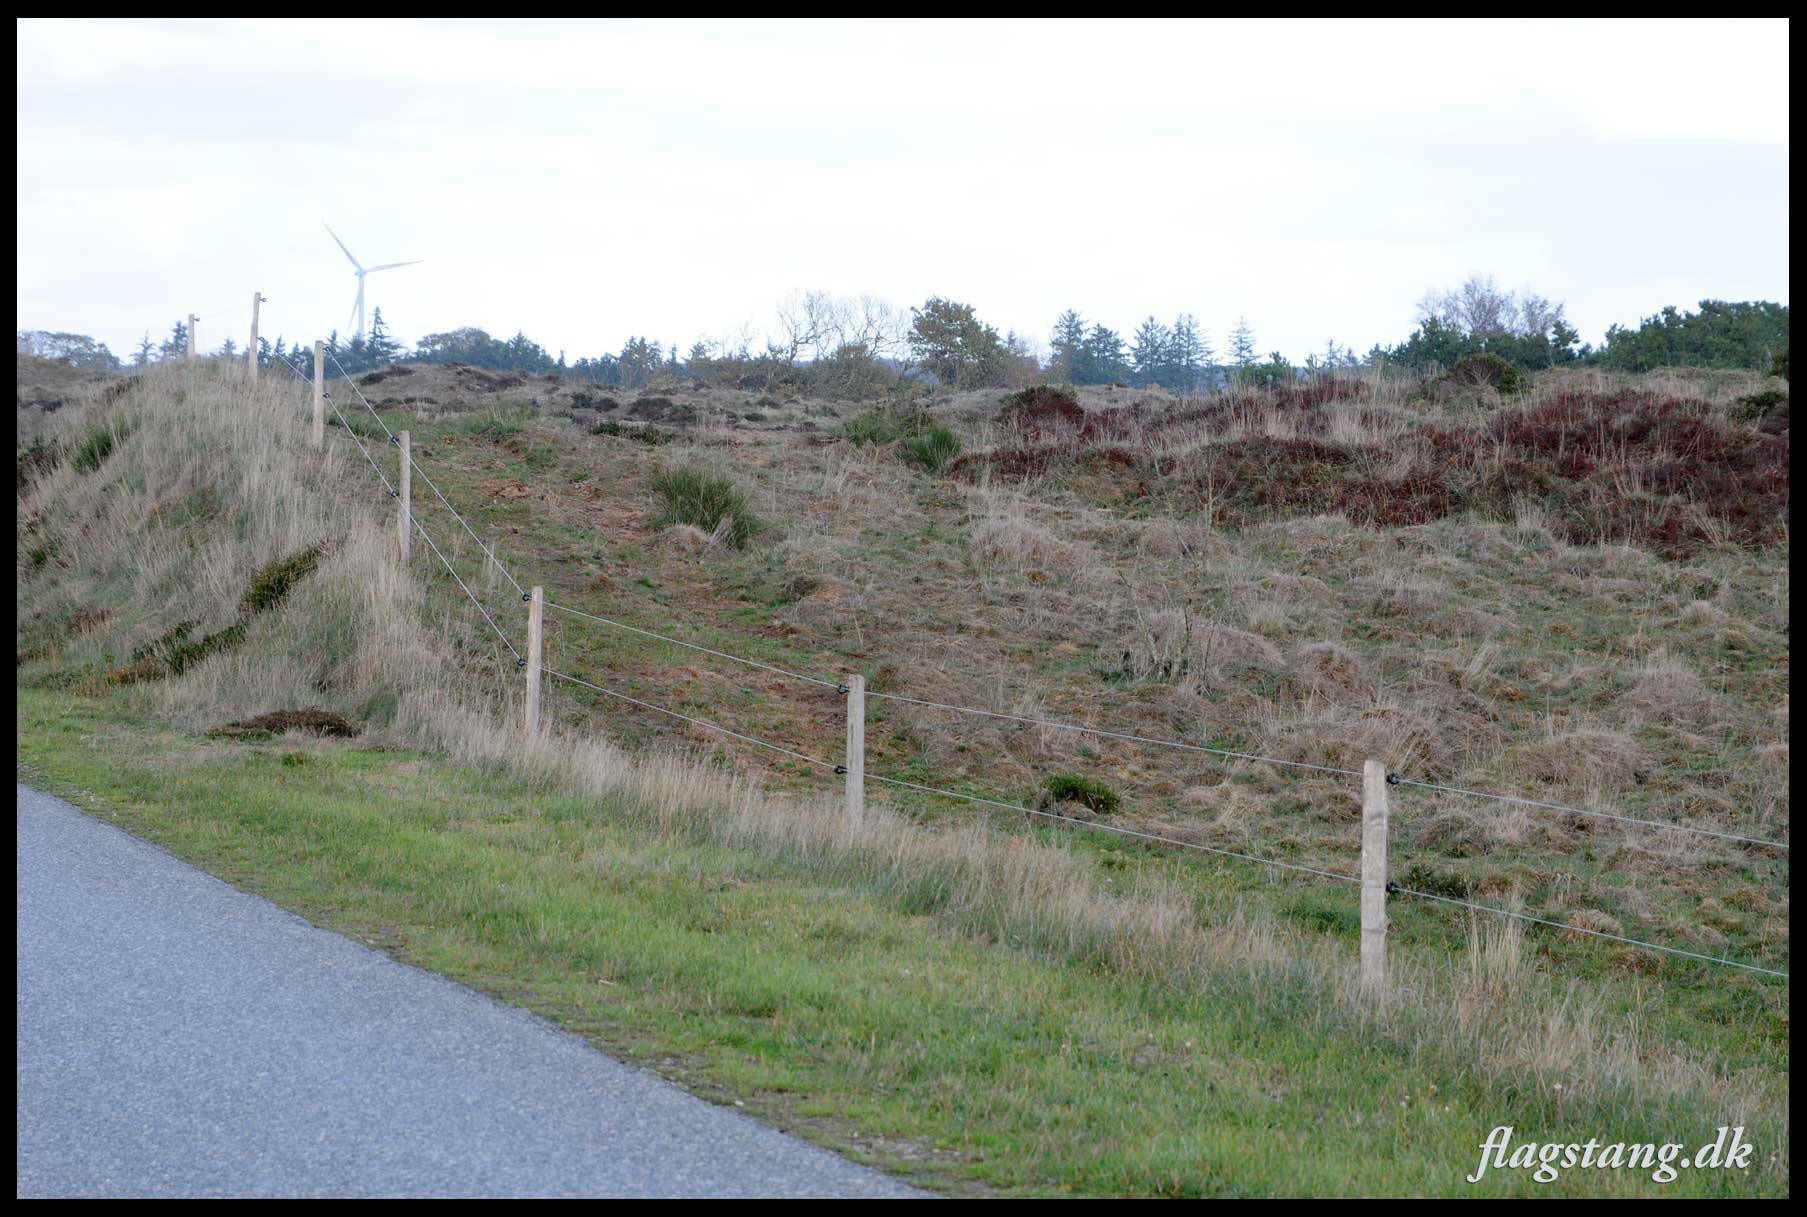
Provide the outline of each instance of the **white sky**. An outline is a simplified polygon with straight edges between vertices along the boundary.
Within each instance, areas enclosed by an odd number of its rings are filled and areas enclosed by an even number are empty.
[[[1701,298],[1788,300],[1788,23],[1778,21],[1110,22],[96,21],[32,20],[19,22],[18,327],[92,333],[121,354],[193,311],[204,347],[246,338],[251,291],[264,292],[263,334],[310,339],[346,325],[356,281],[320,223],[328,221],[364,263],[427,260],[369,278],[369,295],[404,341],[466,324],[529,336],[572,357],[615,350],[633,333],[676,344],[768,328],[775,303],[794,289],[873,294],[903,306],[945,294],[1042,343],[1066,306],[1127,333],[1145,316],[1194,312],[1221,352],[1238,315],[1247,315],[1260,346],[1300,359],[1330,338],[1361,348],[1406,337],[1421,294],[1479,271],[1564,301],[1585,340],[1672,303],[1692,308]]]

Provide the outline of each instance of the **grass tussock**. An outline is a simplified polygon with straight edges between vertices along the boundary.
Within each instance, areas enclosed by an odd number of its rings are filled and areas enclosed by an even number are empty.
[[[1047,797],[1044,806],[1063,804],[1076,805],[1093,815],[1108,815],[1118,810],[1121,801],[1119,796],[1104,783],[1080,774],[1064,773],[1051,776],[1042,787]]]
[[[115,418],[90,425],[72,451],[69,464],[78,472],[89,473],[96,471],[104,464],[119,443],[131,433],[134,423],[128,418]]]
[[[933,425],[903,441],[901,449],[905,460],[931,473],[940,471],[958,456],[963,448],[959,438],[950,428],[940,425]]]
[[[497,405],[473,415],[465,421],[464,430],[468,434],[491,441],[505,441],[519,436],[527,430],[535,415],[533,407],[522,404]]]
[[[662,522],[689,525],[736,549],[744,547],[764,526],[749,505],[746,494],[728,478],[694,466],[657,469],[650,478],[651,488],[663,506]]]

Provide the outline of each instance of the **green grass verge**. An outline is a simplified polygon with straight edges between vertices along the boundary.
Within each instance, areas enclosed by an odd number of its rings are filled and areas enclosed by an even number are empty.
[[[735,1101],[782,1128],[929,1185],[957,1192],[1189,1196],[1358,1194],[1597,1195],[1787,1194],[1785,1146],[1762,1142],[1750,1172],[1692,1171],[1663,1186],[1642,1170],[1566,1170],[1553,1185],[1532,1182],[1529,1171],[1491,1171],[1477,1187],[1465,1182],[1492,1127],[1511,1123],[1521,1139],[1704,1142],[1727,1114],[1604,1097],[1577,1103],[1541,1085],[1502,1086],[1326,1020],[1277,991],[1268,1006],[1237,989],[1180,993],[982,941],[870,891],[826,884],[802,862],[653,834],[597,800],[551,793],[524,780],[416,754],[324,742],[230,743],[125,721],[111,703],[21,688],[17,736],[20,776],[324,926],[533,1010],[716,1101]]]

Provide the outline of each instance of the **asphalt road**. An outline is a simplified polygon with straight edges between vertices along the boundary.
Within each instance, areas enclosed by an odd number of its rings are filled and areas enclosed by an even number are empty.
[[[20,1196],[511,1196],[902,1197],[918,1192],[617,1062],[537,1018],[320,930],[62,802],[18,787],[18,1192]]]

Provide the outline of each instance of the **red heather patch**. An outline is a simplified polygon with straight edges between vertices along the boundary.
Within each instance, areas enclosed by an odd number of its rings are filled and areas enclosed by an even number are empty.
[[[1034,386],[1007,398],[1001,416],[1030,439],[1041,438],[1046,430],[1067,431],[1083,428],[1087,414],[1071,394],[1046,386]]]
[[[1631,390],[1614,393],[1563,392],[1526,409],[1499,414],[1470,427],[1422,426],[1411,434],[1419,468],[1399,481],[1369,475],[1354,450],[1322,440],[1323,405],[1352,398],[1364,390],[1359,381],[1330,379],[1283,389],[1263,398],[1243,392],[1180,405],[1148,401],[1087,414],[1060,391],[1019,393],[1022,443],[962,458],[952,471],[967,474],[982,463],[1001,477],[1020,480],[1060,469],[1097,473],[1136,470],[1138,478],[1123,491],[1132,497],[1160,496],[1208,509],[1221,525],[1332,511],[1369,527],[1410,527],[1468,510],[1496,520],[1511,520],[1521,500],[1541,504],[1552,529],[1573,543],[1626,540],[1669,558],[1682,558],[1723,539],[1756,546],[1785,538],[1789,447],[1786,419],[1769,431],[1720,421],[1706,403]],[[1138,459],[1134,447],[1170,428],[1290,414],[1303,437],[1280,440],[1257,435],[1208,447],[1184,458]]]
[[[1419,474],[1397,481],[1370,479],[1343,481],[1337,489],[1336,509],[1353,523],[1382,527],[1402,527],[1424,524],[1453,514],[1461,509],[1461,499],[1440,474]]]
[[[1347,449],[1304,438],[1249,437],[1207,449],[1198,468],[1186,469],[1182,475],[1200,503],[1212,505],[1219,523],[1241,523],[1254,518],[1294,514],[1315,514],[1332,509],[1336,500],[1336,487],[1344,468],[1355,459]]]
[[[1352,379],[1329,377],[1313,380],[1300,387],[1288,387],[1282,391],[1282,404],[1289,404],[1286,399],[1293,398],[1298,406],[1309,409],[1356,397],[1365,389],[1361,381]]]

